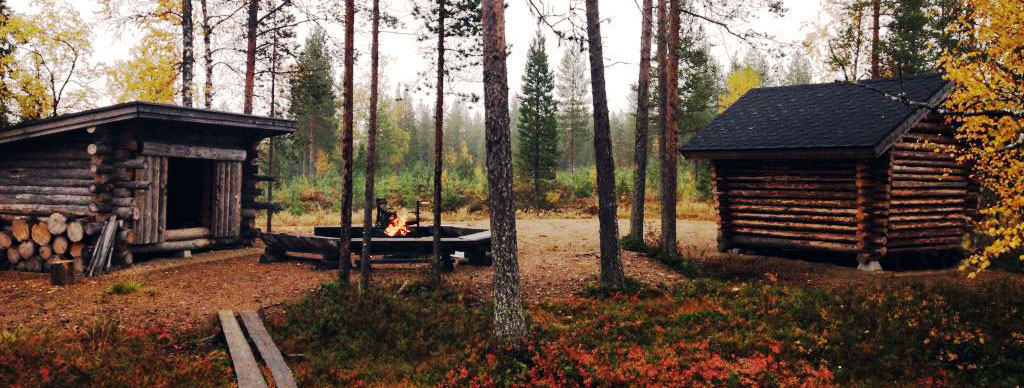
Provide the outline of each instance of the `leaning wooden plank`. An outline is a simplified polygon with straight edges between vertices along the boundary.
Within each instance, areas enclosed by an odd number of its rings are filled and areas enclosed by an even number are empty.
[[[244,336],[232,311],[228,310],[220,310],[218,314],[233,363],[233,367],[235,371],[239,388],[264,388],[268,387],[261,372],[247,341]]]
[[[297,387],[291,370],[286,363],[284,358],[267,331],[256,311],[240,311],[240,316],[245,326],[247,332],[259,351],[262,359],[271,371],[275,385],[279,388],[293,388]]]

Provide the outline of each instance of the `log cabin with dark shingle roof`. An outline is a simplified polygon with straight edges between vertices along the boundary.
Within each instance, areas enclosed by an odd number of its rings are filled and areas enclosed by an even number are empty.
[[[855,254],[862,269],[878,269],[877,262],[892,252],[952,251],[960,248],[967,224],[965,219],[977,206],[977,186],[969,179],[968,170],[956,162],[948,147],[954,146],[953,132],[943,118],[923,108],[914,108],[886,96],[905,93],[910,100],[927,102],[931,107],[942,103],[953,87],[938,74],[894,79],[875,79],[860,82],[869,87],[840,83],[758,88],[752,89],[679,149],[686,158],[711,160],[713,193],[718,216],[718,248],[724,251],[734,247],[811,249]]]
[[[123,220],[117,234],[113,266],[130,264],[134,255],[250,244],[257,235],[255,220],[257,212],[274,205],[259,201],[259,183],[271,179],[258,173],[259,142],[264,139],[293,132],[296,122],[289,120],[149,103],[131,102],[26,123],[0,130],[0,228],[10,228],[16,223],[35,223],[39,218],[58,213],[83,225],[85,246],[95,245],[103,225],[112,218]],[[38,243],[33,257],[8,258],[8,268],[22,261],[48,260],[50,252]],[[90,249],[85,248],[84,261],[88,263]]]

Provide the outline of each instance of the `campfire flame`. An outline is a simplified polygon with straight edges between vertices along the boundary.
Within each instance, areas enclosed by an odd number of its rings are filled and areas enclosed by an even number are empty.
[[[390,223],[386,228],[384,232],[388,237],[401,237],[406,236],[410,233],[410,229],[406,225],[407,219],[403,216],[398,217],[393,217]]]

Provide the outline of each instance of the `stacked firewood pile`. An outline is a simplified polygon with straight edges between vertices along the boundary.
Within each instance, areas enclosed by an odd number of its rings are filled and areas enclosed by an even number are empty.
[[[0,251],[6,252],[6,259],[1,267],[17,271],[38,272],[47,272],[53,262],[61,260],[73,260],[75,272],[81,273],[84,269],[87,252],[84,241],[88,233],[87,226],[78,220],[70,219],[59,213],[55,213],[48,217],[34,218],[14,218],[9,225],[0,229]]]

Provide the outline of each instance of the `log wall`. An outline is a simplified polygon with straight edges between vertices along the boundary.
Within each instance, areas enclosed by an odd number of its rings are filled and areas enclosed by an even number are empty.
[[[90,190],[94,174],[91,170],[90,156],[86,151],[87,137],[80,135],[63,137],[59,139],[41,140],[19,143],[17,147],[0,152],[0,214],[11,216],[48,216],[56,211],[71,217],[91,217],[90,206],[93,202],[93,194]]]
[[[733,245],[809,248],[852,252],[858,250],[858,191],[856,166],[854,161],[786,160],[716,160],[713,166],[714,199],[718,203],[720,248],[725,249]]]
[[[168,161],[167,157],[153,156],[143,156],[147,164],[147,168],[137,171],[137,180],[151,182],[150,190],[139,190],[135,192],[135,200],[142,216],[135,222],[136,238],[134,244],[151,244],[164,241],[163,234],[166,229],[166,186]]]
[[[951,128],[943,124],[940,118],[929,117],[915,125],[892,147],[893,161],[892,206],[887,244],[890,252],[953,249],[960,247],[967,225],[966,216],[974,210],[977,186],[972,184],[968,176],[968,170],[954,159],[951,148],[954,143]]]
[[[241,217],[242,162],[217,162],[214,167],[214,198],[212,230],[214,237],[220,238],[229,237],[236,237],[240,235]]]

